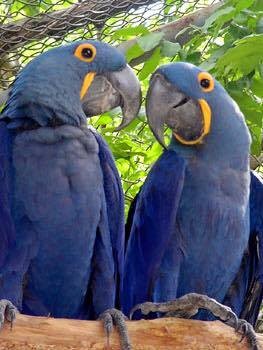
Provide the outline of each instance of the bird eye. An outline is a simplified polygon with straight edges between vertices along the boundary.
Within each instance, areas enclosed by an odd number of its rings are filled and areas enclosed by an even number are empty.
[[[203,79],[200,81],[200,85],[205,89],[208,89],[210,86],[210,80],[208,79]]]
[[[201,87],[204,92],[209,92],[213,90],[214,88],[214,80],[210,74],[206,72],[200,72],[198,76],[198,80]]]
[[[89,59],[93,57],[93,51],[89,48],[83,48],[81,53],[83,58],[87,58]]]
[[[76,49],[74,55],[81,60],[87,62],[92,62],[94,59],[96,55],[96,49],[92,44],[84,43],[85,44],[80,44]]]

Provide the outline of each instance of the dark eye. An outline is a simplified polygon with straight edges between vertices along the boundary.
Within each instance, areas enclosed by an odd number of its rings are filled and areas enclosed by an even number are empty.
[[[201,87],[204,92],[209,92],[213,90],[214,88],[215,83],[213,78],[209,73],[205,72],[200,72],[198,75],[198,80]]]
[[[82,57],[84,58],[91,59],[93,56],[93,52],[91,48],[83,48],[81,52]]]
[[[205,89],[208,89],[210,86],[210,80],[208,79],[203,79],[200,81],[200,85]]]
[[[87,62],[92,62],[96,56],[96,47],[90,43],[81,43],[76,49],[74,53],[75,56],[81,60]]]

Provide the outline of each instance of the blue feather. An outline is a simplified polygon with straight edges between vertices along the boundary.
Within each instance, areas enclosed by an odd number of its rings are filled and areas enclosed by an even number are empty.
[[[0,238],[0,299],[8,297],[10,301],[14,303],[17,307],[21,309],[22,299],[22,281],[25,267],[28,263],[28,256],[26,247],[24,245],[18,244],[14,221],[12,217],[11,209],[12,191],[14,172],[12,165],[12,137],[4,122],[0,122],[0,137],[1,141],[0,158],[0,210]]]
[[[162,259],[171,236],[172,228],[175,224],[178,205],[184,181],[185,164],[183,159],[177,156],[175,152],[166,150],[151,170],[148,177],[137,198],[130,238],[127,249],[125,267],[123,296],[122,300],[123,310],[127,315],[135,304],[148,300],[153,300],[154,285],[157,279]],[[180,252],[181,246],[178,240],[175,244],[178,252]],[[169,189],[169,183],[173,184]]]
[[[106,142],[103,139],[98,133],[94,132],[94,135],[99,145],[99,154],[100,162],[103,174],[105,196],[107,207],[107,211],[111,241],[115,265],[115,278],[117,286],[116,306],[120,308],[120,294],[122,286],[124,261],[124,239],[125,235],[124,228],[124,199],[122,187],[118,171],[115,165],[113,157]]]
[[[243,257],[239,271],[232,284],[225,298],[224,303],[230,306],[240,317],[245,319],[255,326],[263,297],[263,208],[263,180],[255,173],[251,172],[250,197],[250,235],[248,245]]]

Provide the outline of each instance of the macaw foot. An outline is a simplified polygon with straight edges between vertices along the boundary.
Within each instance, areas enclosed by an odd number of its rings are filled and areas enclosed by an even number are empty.
[[[211,312],[216,317],[228,325],[234,328],[238,332],[242,334],[241,341],[245,336],[249,343],[251,350],[260,350],[256,335],[252,325],[245,320],[239,319],[233,311],[228,307],[221,304],[214,299],[208,297],[208,296],[195,293],[189,293],[173,301],[162,303],[157,303],[147,302],[139,304],[132,308],[130,315],[130,319],[136,311],[140,310],[143,315],[147,315],[151,312],[156,312],[163,313],[167,316],[182,318],[189,318],[197,314],[200,309],[205,309]]]
[[[11,326],[11,330],[12,329],[13,323],[16,317],[16,313],[18,312],[15,306],[9,301],[5,299],[1,299],[0,302],[0,329],[2,328],[5,321],[6,321],[10,322]]]
[[[116,309],[112,308],[113,309],[108,309],[102,313],[99,317],[99,319],[103,321],[103,325],[106,333],[107,339],[107,349],[110,349],[110,334],[113,330],[113,326],[115,325],[119,334],[121,345],[121,350],[131,350],[132,348],[129,338],[128,332],[125,321],[127,318],[122,312]]]

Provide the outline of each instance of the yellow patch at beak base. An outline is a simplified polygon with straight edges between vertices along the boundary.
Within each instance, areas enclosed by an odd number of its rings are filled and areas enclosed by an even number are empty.
[[[204,127],[202,133],[198,138],[194,140],[188,141],[184,139],[176,133],[175,132],[173,133],[176,139],[181,143],[187,145],[195,145],[201,143],[204,137],[210,132],[211,124],[211,110],[207,102],[203,99],[199,99],[198,101],[200,105],[203,116],[204,123]]]
[[[83,81],[83,82],[80,93],[80,99],[82,99],[88,90],[96,74],[95,72],[89,72],[85,77]]]

